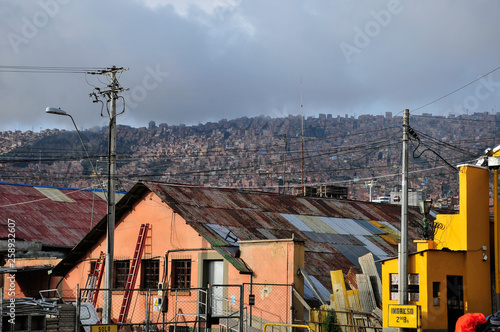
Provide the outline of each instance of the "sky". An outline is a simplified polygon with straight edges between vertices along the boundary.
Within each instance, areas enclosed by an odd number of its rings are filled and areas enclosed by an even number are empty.
[[[45,113],[45,107],[59,107],[72,115],[80,130],[107,125],[110,120],[101,114],[101,104],[93,102],[89,95],[96,87],[105,89],[107,77],[82,73],[46,73],[10,70],[13,66],[81,68],[107,68],[114,66],[126,68],[118,77],[120,85],[128,90],[120,94],[117,123],[135,127],[148,126],[148,122],[193,125],[254,116],[282,117],[292,115],[317,116],[322,113],[336,116],[391,113],[399,116],[406,107],[412,116],[424,113],[447,116],[478,112],[496,112],[500,107],[500,50],[498,34],[500,30],[500,2],[492,0],[437,0],[433,1],[361,0],[120,0],[97,1],[93,0],[2,0],[0,15],[0,81],[0,131],[16,130],[73,129],[70,119]]]

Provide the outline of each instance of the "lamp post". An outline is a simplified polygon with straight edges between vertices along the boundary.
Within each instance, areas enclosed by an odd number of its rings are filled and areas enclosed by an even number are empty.
[[[86,146],[83,141],[82,137],[78,128],[72,116],[68,113],[61,109],[62,108],[47,107],[46,109],[46,113],[58,115],[65,116],[69,117],[72,121],[78,135],[81,143],[85,151],[87,158],[88,159],[94,173],[98,179],[99,185],[107,200],[107,195],[102,186],[99,176],[95,167],[90,157],[87,149]]]
[[[116,166],[116,120],[115,118],[116,114],[115,101],[113,98],[112,109],[112,115],[110,119],[109,159],[108,160],[108,191],[105,197],[108,204],[106,253],[105,276],[105,285],[106,291],[104,294],[103,309],[103,323],[108,324],[111,322],[111,301],[112,273],[114,248],[115,206],[115,194],[114,177]],[[91,164],[94,172],[98,177],[98,174],[90,158],[87,150],[74,120],[70,114],[59,108],[46,107],[46,113],[70,117],[74,125]]]
[[[427,216],[430,211],[432,204],[432,200],[426,200],[422,201],[419,201],[420,212],[423,214],[423,230],[422,235],[424,240],[428,240],[430,239],[429,230],[429,224],[427,218]]]

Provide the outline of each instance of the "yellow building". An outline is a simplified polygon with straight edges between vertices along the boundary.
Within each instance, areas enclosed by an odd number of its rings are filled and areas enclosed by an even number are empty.
[[[489,170],[485,167],[469,165],[462,165],[459,172],[460,190],[460,214],[450,215],[438,215],[435,222],[438,226],[433,240],[425,240],[417,241],[417,252],[410,254],[408,258],[408,304],[420,305],[421,313],[421,328],[425,331],[454,331],[456,319],[465,313],[478,312],[487,316],[491,314],[491,289],[489,211]],[[398,303],[398,260],[396,258],[382,262],[383,308],[383,326],[389,329],[389,305]]]

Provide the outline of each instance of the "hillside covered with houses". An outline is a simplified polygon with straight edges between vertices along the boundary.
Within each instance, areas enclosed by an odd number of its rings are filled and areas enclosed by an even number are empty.
[[[385,196],[400,186],[400,173],[402,141],[402,114],[388,113],[384,115],[336,116],[325,114],[304,119],[302,131],[302,117],[292,115],[281,118],[259,117],[234,119],[195,125],[172,125],[150,121],[148,127],[135,128],[121,125],[117,129],[118,169],[118,187],[124,192],[141,179],[291,193],[292,187],[304,184],[310,186],[325,184],[348,187],[350,199],[368,200],[371,186],[372,197]],[[91,166],[75,131],[47,129],[36,132],[9,131],[0,133],[0,181],[6,182],[77,188],[91,188],[107,176],[107,128],[96,128],[80,131],[96,171]],[[453,166],[472,161],[487,148],[498,144],[498,114],[482,113],[442,116],[427,114],[411,116],[410,125],[415,136],[410,137],[410,188],[424,192],[447,207],[456,204],[458,178]]]

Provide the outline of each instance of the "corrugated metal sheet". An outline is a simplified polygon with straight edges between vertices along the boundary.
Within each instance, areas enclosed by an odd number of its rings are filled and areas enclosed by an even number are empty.
[[[359,293],[360,304],[362,311],[368,312],[372,312],[377,306],[375,302],[375,295],[373,291],[369,276],[365,274],[357,274],[356,277]]]
[[[14,184],[0,183],[0,238],[5,238],[9,235],[7,224],[12,219],[15,223],[15,235],[18,240],[40,242],[46,245],[73,247],[89,232],[91,225],[96,225],[107,213],[107,202],[92,192],[93,191],[62,188],[40,187]]]
[[[372,233],[365,228],[359,225],[354,219],[346,218],[341,218],[321,217],[321,219],[338,233],[340,234],[363,235],[372,235]]]
[[[358,219],[354,219],[354,221],[360,225],[362,227],[366,229],[372,234],[376,235],[385,234],[385,232],[371,224],[369,221],[365,220]]]
[[[352,310],[361,311],[361,306],[360,304],[358,291],[357,289],[355,290],[347,290],[347,296],[349,303],[349,305]]]
[[[366,237],[364,236],[356,235],[356,238],[362,242],[363,242],[364,246],[373,254],[376,260],[378,260],[385,259],[390,257],[388,254],[375,244]]]
[[[272,232],[267,229],[261,228],[257,228],[257,231],[262,234],[264,238],[269,239],[276,239],[276,237]]]
[[[286,214],[282,214],[283,217],[300,231],[309,232],[314,232],[310,227],[299,218],[300,217],[296,215]]]
[[[310,239],[316,242],[324,242],[332,244],[358,245],[363,245],[355,236],[348,234],[330,234],[310,232],[304,232]]]
[[[358,259],[359,257],[364,255],[370,252],[367,248],[366,246],[343,245],[341,244],[333,244],[333,246],[345,256],[352,264],[353,265],[359,268],[360,268],[360,265]]]
[[[48,198],[56,202],[63,202],[74,203],[75,201],[56,188],[40,187],[34,187],[35,189],[39,191]]]
[[[363,274],[368,275],[371,281],[372,286],[375,297],[381,304],[382,300],[382,285],[380,275],[381,274],[376,265],[372,254],[367,254],[367,255],[360,257],[359,260]]]
[[[315,216],[304,215],[302,216],[298,216],[298,218],[304,222],[307,225],[314,231],[318,233],[337,233],[336,231],[321,219],[321,217]]]

